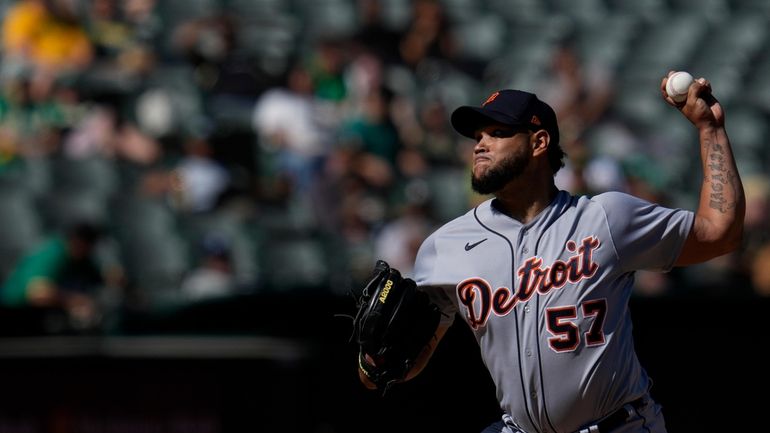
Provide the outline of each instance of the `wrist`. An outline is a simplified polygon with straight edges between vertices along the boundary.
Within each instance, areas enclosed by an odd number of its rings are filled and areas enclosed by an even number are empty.
[[[698,132],[701,139],[716,139],[722,130],[724,132],[724,128],[715,124],[711,123],[706,123],[697,125]],[[707,140],[710,142],[713,140]]]
[[[715,120],[711,119],[706,119],[695,123],[696,127],[700,130],[718,129],[719,125]]]

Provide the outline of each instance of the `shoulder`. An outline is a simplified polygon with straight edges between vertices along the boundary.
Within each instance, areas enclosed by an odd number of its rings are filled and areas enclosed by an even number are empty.
[[[417,255],[418,262],[430,261],[436,258],[438,246],[446,244],[455,240],[469,239],[476,230],[483,230],[477,219],[477,214],[484,211],[484,206],[489,202],[485,202],[480,205],[471,209],[464,214],[444,224],[434,231],[422,242]]]
[[[649,202],[635,196],[623,192],[615,191],[609,191],[589,197],[583,197],[584,199],[602,206],[605,207],[617,205],[646,203],[649,204]]]
[[[615,191],[609,191],[589,197],[582,197],[581,199],[585,206],[597,206],[605,214],[610,217],[615,216],[621,217],[630,213],[634,213],[655,207],[660,207],[660,206],[638,197],[623,192]]]
[[[627,216],[646,217],[658,214],[668,214],[691,213],[691,211],[676,207],[671,207],[664,204],[652,202],[636,196],[621,192],[606,192],[590,198],[590,201],[601,206],[608,216],[615,216],[623,218]]]
[[[590,201],[599,205],[612,230],[623,229],[630,229],[649,230],[653,227],[661,227],[682,225],[684,231],[688,233],[693,215],[692,211],[651,202],[642,198],[620,192],[607,192],[592,197]]]

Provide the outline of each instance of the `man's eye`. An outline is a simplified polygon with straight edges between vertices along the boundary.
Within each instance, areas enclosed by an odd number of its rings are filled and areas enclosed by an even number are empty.
[[[509,130],[501,129],[497,129],[493,130],[491,135],[498,138],[503,138],[510,137],[514,135],[514,132]]]

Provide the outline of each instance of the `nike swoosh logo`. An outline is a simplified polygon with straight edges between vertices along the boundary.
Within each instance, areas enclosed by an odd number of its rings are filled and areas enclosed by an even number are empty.
[[[474,248],[488,239],[489,238],[485,238],[473,244],[467,243],[466,242],[465,248],[464,246],[466,252]]]

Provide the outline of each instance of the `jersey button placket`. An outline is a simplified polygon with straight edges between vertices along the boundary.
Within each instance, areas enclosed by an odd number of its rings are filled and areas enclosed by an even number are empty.
[[[520,362],[526,376],[532,377],[532,373],[538,372],[537,359],[532,349],[532,343],[528,341],[534,332],[535,344],[537,344],[537,317],[529,317],[531,309],[529,304],[533,299],[529,299],[522,304],[518,306],[518,314],[519,327],[524,337],[519,346]],[[516,285],[517,270],[524,262],[529,251],[526,245],[527,235],[527,229],[523,228],[518,232],[517,241],[515,246],[516,256],[520,259],[514,262],[514,277],[512,283],[515,288]],[[524,382],[525,391],[524,396],[528,396],[531,400],[528,410],[533,421],[538,419],[540,411],[538,401],[538,384],[529,380]]]
[[[527,254],[529,253],[528,247],[526,245],[526,238],[528,233],[527,229],[522,229],[522,235],[521,242],[523,246],[522,249],[522,253],[526,255]]]
[[[524,304],[522,317],[528,325],[529,330],[527,340],[530,342],[524,347],[525,361],[526,367],[530,373],[536,375],[540,373],[539,358],[532,348],[539,345],[538,318],[536,312],[532,314],[532,303],[538,301],[539,294],[534,293],[530,299]],[[539,381],[535,381],[529,385],[529,395],[532,401],[532,409],[543,422],[542,415],[543,408],[539,400],[541,391]],[[521,260],[519,265],[528,258],[530,251],[528,245],[528,230],[523,228],[520,235],[519,242]]]

